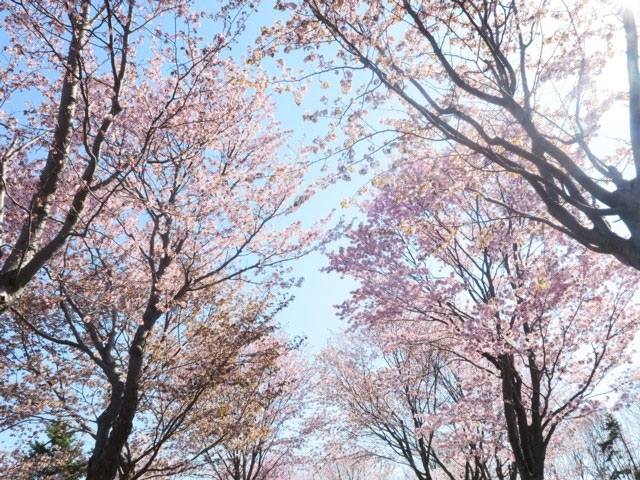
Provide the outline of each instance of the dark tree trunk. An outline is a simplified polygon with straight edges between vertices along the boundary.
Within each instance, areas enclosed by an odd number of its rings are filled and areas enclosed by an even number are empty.
[[[533,390],[531,401],[531,412],[529,412],[523,401],[522,392],[522,380],[514,365],[513,358],[509,355],[502,355],[494,362],[499,365],[502,381],[502,390],[505,418],[507,426],[507,435],[521,480],[544,480],[544,470],[546,455],[546,442],[542,430],[542,420],[539,414],[539,388],[535,388],[538,372],[531,369]],[[529,360],[535,363],[535,359]]]
[[[114,480],[118,473],[124,448],[132,431],[134,419],[138,408],[140,383],[144,360],[144,349],[147,337],[153,326],[161,314],[156,308],[158,297],[154,294],[150,299],[143,317],[143,323],[137,330],[129,351],[129,360],[126,379],[122,393],[118,398],[112,398],[110,404],[105,411],[105,415],[113,405],[117,405],[117,416],[112,411],[104,420],[110,424],[104,426],[109,432],[106,441],[98,437],[95,447],[90,459],[87,474],[87,480]],[[108,432],[103,431],[103,439]]]

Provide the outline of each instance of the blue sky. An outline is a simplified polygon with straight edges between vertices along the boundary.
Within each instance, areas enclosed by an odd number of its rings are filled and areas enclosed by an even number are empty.
[[[279,316],[279,320],[289,335],[306,337],[309,353],[314,353],[324,346],[331,335],[347,327],[347,323],[337,318],[335,305],[347,299],[349,292],[357,286],[357,282],[334,273],[320,272],[329,262],[322,252],[314,252],[295,262],[291,265],[294,275],[304,277],[303,285],[294,291],[295,299]],[[282,125],[282,129],[292,131],[288,148],[293,149],[310,144],[315,137],[327,132],[321,119],[317,124],[302,120],[304,112],[322,108],[319,98],[323,95],[330,97],[340,95],[333,92],[320,89],[317,80],[311,85],[302,105],[297,106],[291,93],[272,93],[276,108],[275,117]],[[308,225],[333,213],[332,225],[341,217],[348,221],[361,216],[355,206],[344,209],[340,205],[343,200],[354,197],[362,186],[368,182],[368,178],[356,175],[351,182],[341,182],[331,185],[325,190],[320,191],[303,206],[300,212],[300,220]],[[271,2],[261,2],[259,14],[252,15],[239,43],[231,54],[240,56],[245,53],[247,48],[253,46],[255,38],[259,35],[261,26],[270,25],[278,19],[285,18],[282,13],[274,10]],[[295,68],[302,67],[302,55],[298,53],[285,56],[287,65]],[[270,58],[265,60],[262,66],[271,74],[276,74],[277,70]],[[319,175],[319,169],[315,168],[310,174],[310,180]],[[328,248],[338,248],[335,243]],[[332,162],[330,158],[329,168]]]

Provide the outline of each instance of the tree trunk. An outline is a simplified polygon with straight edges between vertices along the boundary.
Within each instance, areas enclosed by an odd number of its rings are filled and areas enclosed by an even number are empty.
[[[139,397],[139,385],[143,362],[143,348],[134,342],[130,350],[129,367],[119,413],[114,423],[106,444],[100,449],[97,444],[90,459],[87,474],[87,480],[112,480],[116,478],[121,461],[121,455],[132,430],[134,418],[137,410]]]
[[[74,29],[64,67],[66,71],[63,79],[54,135],[53,144],[50,150],[44,167],[40,174],[39,182],[30,203],[30,211],[11,252],[5,262],[0,273],[0,311],[4,311],[17,299],[32,275],[20,275],[22,266],[28,263],[39,248],[39,243],[45,229],[56,193],[60,184],[69,153],[76,111],[82,47],[86,40],[90,9],[90,3],[85,0],[79,15],[75,20],[77,24]]]
[[[507,435],[521,480],[544,480],[544,469],[546,454],[546,445],[542,433],[539,416],[533,414],[529,417],[522,395],[522,380],[514,367],[512,357],[508,355],[502,355],[495,360],[500,369],[502,380],[502,392],[505,418],[507,426]],[[537,405],[537,401],[532,401],[532,405]],[[540,392],[533,392],[534,396]]]
[[[143,317],[143,322],[137,330],[129,351],[129,359],[126,379],[118,413],[112,426],[106,443],[101,443],[98,439],[88,465],[87,480],[114,480],[117,476],[121,461],[121,456],[133,427],[133,423],[138,407],[140,383],[143,368],[144,354],[144,349],[147,337],[161,313],[156,308],[158,300],[157,294],[152,294]]]

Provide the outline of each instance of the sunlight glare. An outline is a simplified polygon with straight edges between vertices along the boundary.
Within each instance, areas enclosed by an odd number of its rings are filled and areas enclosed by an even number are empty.
[[[612,6],[618,10],[621,10],[626,8],[630,8],[633,6],[638,4],[638,0],[611,0],[610,3]]]

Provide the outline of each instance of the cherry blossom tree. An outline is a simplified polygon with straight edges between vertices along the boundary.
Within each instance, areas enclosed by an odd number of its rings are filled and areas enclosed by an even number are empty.
[[[348,140],[333,149],[354,156],[354,145],[380,135],[385,141],[370,147],[371,152],[396,145],[401,151],[406,141],[440,142],[449,158],[463,155],[476,172],[490,170],[499,175],[516,174],[526,181],[547,210],[542,214],[534,204],[521,205],[513,212],[534,217],[579,241],[593,251],[612,255],[624,264],[640,270],[640,219],[638,213],[640,154],[640,79],[637,25],[638,3],[627,0],[542,0],[460,0],[425,2],[407,0],[343,1],[304,0],[278,3],[276,8],[290,12],[290,20],[275,24],[262,41],[267,54],[275,55],[279,44],[303,50],[314,67],[309,74],[340,73],[341,98],[308,117],[332,116],[335,129],[341,122]],[[370,109],[377,109],[390,119],[375,128]],[[301,79],[291,69],[286,80]],[[501,198],[488,197],[499,204]]]
[[[393,478],[393,467],[391,464],[373,460],[370,458],[358,458],[348,457],[350,458],[330,459],[317,469],[313,476],[313,480],[389,480]]]
[[[402,465],[410,478],[421,480],[441,478],[451,480],[470,479],[485,480],[494,479],[507,480],[516,478],[517,472],[501,437],[500,419],[495,410],[478,410],[469,415],[430,427],[429,418],[451,410],[465,396],[454,368],[461,365],[451,365],[436,351],[422,345],[400,345],[394,340],[395,332],[393,326],[379,325],[374,328],[351,334],[342,341],[336,340],[322,354],[320,361],[321,376],[318,397],[330,415],[327,444],[337,446],[339,451],[350,447],[352,457],[387,461]]]
[[[460,375],[466,399],[448,413],[463,418],[468,407],[491,409],[498,397],[502,405],[504,428],[522,480],[544,479],[545,458],[556,429],[569,419],[586,415],[598,407],[597,394],[614,385],[614,377],[607,375],[615,370],[623,384],[633,355],[630,346],[637,332],[638,304],[634,295],[637,277],[632,269],[620,269],[614,258],[600,255],[567,241],[566,237],[553,229],[513,215],[510,209],[485,200],[480,196],[451,183],[450,166],[438,168],[438,162],[418,161],[413,163],[400,159],[398,163],[407,165],[376,178],[377,192],[373,200],[364,204],[368,221],[348,233],[352,245],[331,255],[331,269],[356,278],[362,284],[340,308],[341,315],[357,325],[396,324],[396,342],[432,346],[476,368],[474,374]],[[476,177],[481,187],[507,205],[523,201],[530,193],[524,182],[513,176],[511,186],[504,188],[498,176]],[[435,415],[428,424],[430,429],[439,421]]]
[[[46,267],[34,276],[3,314],[4,356],[4,421],[12,425],[28,417],[54,413],[74,420],[93,440],[87,479],[135,478],[177,468],[175,463],[161,461],[161,452],[172,446],[181,453],[185,426],[209,417],[214,444],[221,438],[216,429],[216,390],[235,382],[242,365],[254,366],[256,373],[275,358],[274,348],[258,349],[260,339],[269,333],[271,318],[287,301],[286,288],[297,282],[287,272],[286,262],[306,253],[316,231],[302,231],[299,224],[287,218],[305,202],[309,192],[298,190],[305,172],[304,159],[286,159],[281,152],[286,137],[272,118],[272,103],[265,93],[266,80],[258,70],[250,71],[220,53],[224,40],[217,38],[214,45],[201,45],[192,30],[167,36],[157,32],[158,44],[145,64],[129,74],[138,78],[128,89],[127,106],[110,127],[112,156],[126,162],[127,176],[119,176],[108,202],[99,202],[101,214],[48,259]],[[153,5],[164,10],[173,6]]]
[[[0,85],[0,217],[2,237],[2,264],[0,268],[0,308],[5,309],[13,304],[28,284],[71,238],[83,238],[133,169],[153,158],[152,144],[167,131],[170,115],[150,115],[143,99],[156,82],[151,75],[161,75],[172,81],[164,85],[162,102],[175,114],[185,107],[185,95],[197,82],[197,72],[216,61],[221,51],[230,45],[243,28],[248,8],[236,2],[228,2],[221,8],[212,7],[208,13],[196,10],[190,0],[143,1],[103,0],[17,0],[0,4],[3,31]],[[205,21],[215,22],[218,33],[211,41],[204,42],[198,26]]]
[[[256,480],[289,479],[303,462],[302,448],[305,443],[305,437],[311,433],[305,426],[304,411],[309,402],[308,367],[300,356],[299,352],[293,350],[287,355],[281,355],[271,368],[264,369],[259,376],[255,376],[253,384],[236,389],[230,389],[222,395],[229,398],[228,403],[233,411],[229,415],[237,428],[233,436],[228,436],[216,447],[205,454],[205,460],[208,465],[202,470],[210,477],[218,480]]]
[[[255,394],[250,401],[243,396],[289,348],[282,341],[270,338],[273,327],[267,307],[256,299],[240,298],[240,304],[220,301],[195,314],[184,307],[165,313],[162,327],[150,334],[144,347],[145,363],[137,387],[139,392],[133,422],[118,462],[119,477],[132,479],[166,475],[186,474],[202,467],[202,457],[225,441],[230,441],[242,431],[231,411],[239,404],[254,408],[266,399]],[[98,355],[81,351],[71,343],[89,346],[90,335],[79,321],[69,324],[62,314],[54,324],[57,332],[70,330],[67,336],[52,337],[48,325],[37,326],[37,320],[24,320],[40,331],[36,334],[29,325],[7,337],[10,362],[5,360],[2,365],[14,376],[22,377],[21,381],[5,382],[5,428],[11,427],[19,438],[25,438],[29,431],[51,418],[62,418],[77,431],[84,433],[84,445],[96,454],[109,446],[113,419],[108,416],[123,415],[123,372],[130,371],[128,349],[139,324],[132,322],[122,322],[113,330],[116,341],[105,349],[112,361],[105,366]],[[18,459],[13,468],[19,471],[32,463]],[[241,293],[226,289],[224,293],[239,297]],[[104,326],[98,323],[95,335],[101,335]]]

